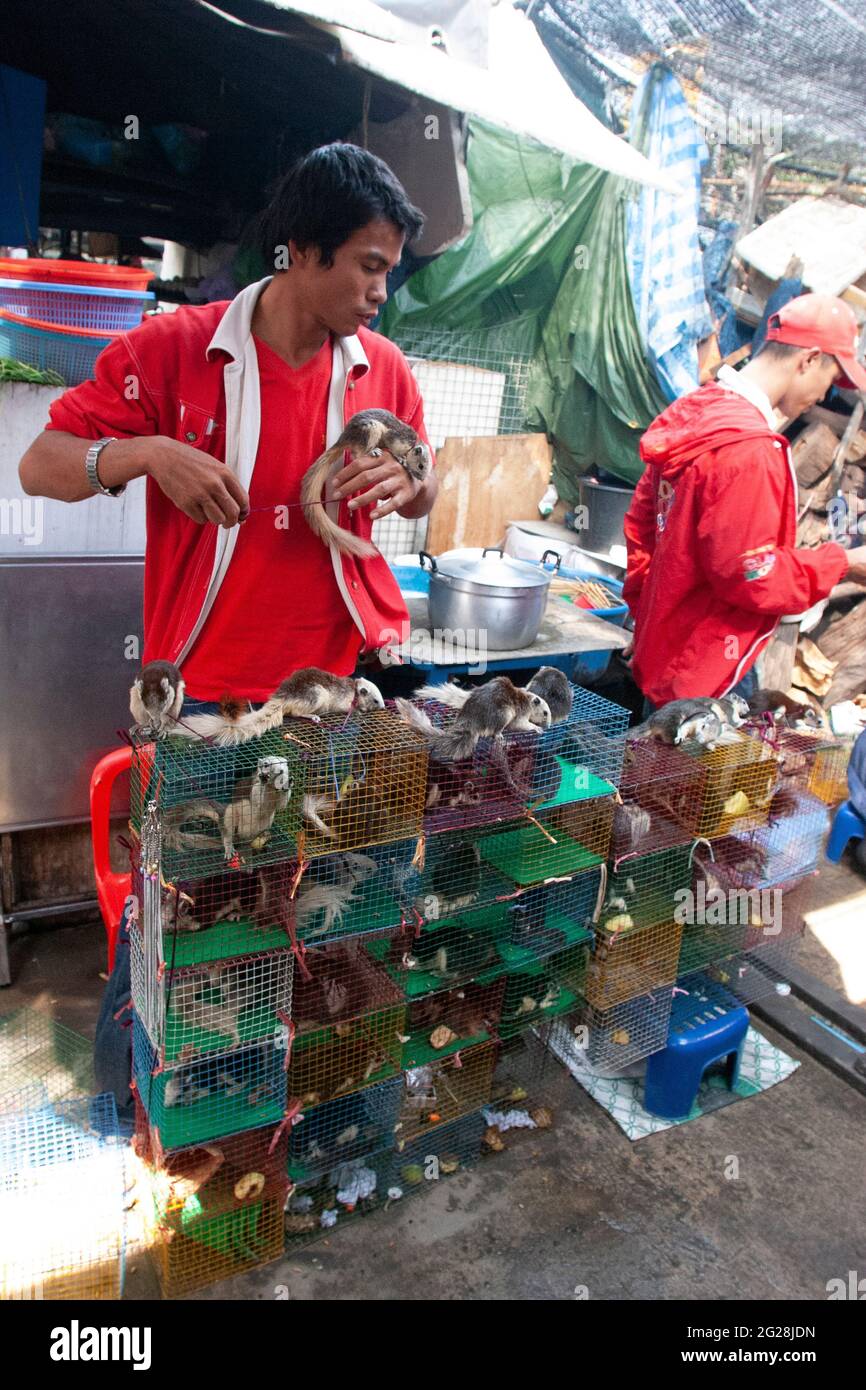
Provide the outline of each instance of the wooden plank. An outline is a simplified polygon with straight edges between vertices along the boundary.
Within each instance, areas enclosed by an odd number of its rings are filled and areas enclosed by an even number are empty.
[[[536,517],[538,504],[548,485],[551,471],[551,448],[544,434],[533,434],[484,437],[461,436],[447,439],[437,455],[439,492],[429,520],[426,548],[434,555],[455,547],[496,545],[503,542],[508,522],[516,516]]]
[[[815,422],[802,431],[792,447],[792,457],[798,481],[801,487],[812,488],[831,468],[839,441],[835,432],[825,423]]]
[[[793,997],[774,994],[760,999],[751,1005],[751,1012],[794,1043],[808,1055],[828,1068],[862,1093],[866,1095],[866,1070],[863,1053],[859,1051],[860,1044],[847,1044],[816,1022]]]
[[[797,623],[780,623],[771,641],[760,658],[761,686],[765,689],[787,691],[791,685],[799,628]]]
[[[834,703],[852,698],[866,689],[866,601],[861,601],[846,614],[833,623],[822,635],[820,641],[820,650],[827,657],[838,662],[831,686],[823,702],[826,708]]]

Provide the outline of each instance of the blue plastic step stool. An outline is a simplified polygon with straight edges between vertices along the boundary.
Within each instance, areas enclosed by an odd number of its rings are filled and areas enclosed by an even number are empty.
[[[861,840],[866,836],[866,822],[848,799],[839,808],[833,821],[825,852],[827,860],[837,864],[851,839]]]
[[[662,1118],[673,1120],[686,1118],[694,1105],[704,1072],[713,1063],[727,1059],[726,1081],[731,1090],[736,1085],[743,1046],[749,1022],[748,1010],[723,986],[703,975],[687,977],[688,994],[677,994],[674,999],[666,1047],[648,1057],[645,1082],[644,1105],[647,1111]]]

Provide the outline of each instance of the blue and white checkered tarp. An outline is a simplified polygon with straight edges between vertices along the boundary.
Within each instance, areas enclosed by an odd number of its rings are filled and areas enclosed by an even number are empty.
[[[683,188],[680,196],[645,187],[628,206],[627,243],[631,289],[641,334],[662,389],[671,400],[698,387],[697,342],[712,332],[713,326],[706,300],[698,227],[702,166],[710,157],[675,74],[658,63],[643,76],[633,99],[630,138],[642,152],[672,175]]]

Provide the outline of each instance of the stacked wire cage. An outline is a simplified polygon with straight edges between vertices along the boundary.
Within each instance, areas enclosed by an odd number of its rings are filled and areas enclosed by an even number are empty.
[[[133,1070],[138,1110],[137,1147],[153,1178],[154,1244],[163,1290],[172,1295],[276,1257],[282,1248],[286,1196],[291,1179],[290,1142],[303,1117],[352,1091],[400,1075],[404,999],[372,949],[401,929],[400,874],[411,860],[421,828],[426,764],[424,741],[387,710],[326,721],[293,720],[245,744],[223,749],[203,740],[173,737],[134,745],[132,788],[133,894],[130,928],[133,1005]]]
[[[666,1045],[673,999],[714,980],[745,1003],[775,989],[803,927],[799,911],[786,911],[787,894],[815,872],[827,824],[827,803],[815,795],[815,748],[796,762],[784,756],[778,740],[768,740],[749,730],[729,735],[714,748],[688,751],[650,739],[629,742],[614,819],[612,845],[588,969],[584,1011],[579,1017],[591,1065],[601,1073],[615,1074]],[[825,736],[821,743],[826,779],[837,755]]]
[[[462,1171],[481,1156],[504,1148],[510,1131],[532,1133],[553,1125],[552,1091],[562,1075],[542,1041],[553,1022],[581,1005],[593,926],[609,844],[625,742],[627,713],[593,693],[572,686],[570,714],[546,730],[478,739],[467,758],[445,759],[432,738],[425,788],[423,830],[415,846],[393,856],[390,871],[403,910],[400,931],[369,938],[368,947],[404,1000],[399,1073],[306,1111],[290,1142],[298,1164],[286,1221],[295,1241],[305,1240],[346,1220],[428,1190],[431,1182]],[[454,706],[429,699],[417,702],[436,730],[447,730],[456,717]]]

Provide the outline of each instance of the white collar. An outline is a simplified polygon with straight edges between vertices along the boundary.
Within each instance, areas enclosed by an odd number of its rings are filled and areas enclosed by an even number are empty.
[[[248,286],[235,297],[222,317],[206,350],[207,357],[217,350],[225,351],[234,361],[242,359],[246,343],[250,338],[252,317],[259,297],[273,277],[269,276]],[[354,368],[361,368],[363,373],[369,369],[369,361],[358,335],[335,338],[341,350],[346,376],[350,375]]]
[[[717,381],[726,388],[732,390],[748,401],[758,409],[764,418],[770,430],[774,433],[778,432],[775,412],[766,394],[751,381],[728,364],[724,364],[717,373]]]

